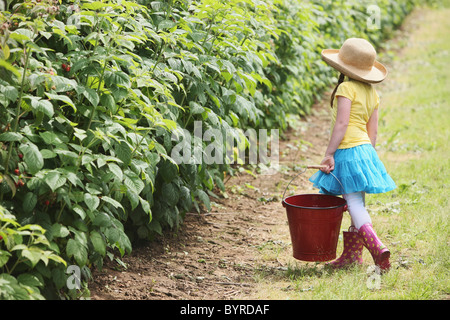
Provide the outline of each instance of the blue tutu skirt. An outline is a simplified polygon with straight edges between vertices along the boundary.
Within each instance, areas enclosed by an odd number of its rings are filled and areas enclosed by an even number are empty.
[[[371,144],[365,144],[346,149],[337,149],[334,156],[335,163],[335,167],[331,174],[327,174],[319,171],[310,177],[309,181],[313,182],[314,187],[318,188],[321,193],[333,195],[339,195],[357,192],[376,193],[382,193],[390,191],[396,188],[395,183],[388,174],[383,164],[379,158],[375,150]],[[342,183],[340,184],[336,179],[336,178]]]

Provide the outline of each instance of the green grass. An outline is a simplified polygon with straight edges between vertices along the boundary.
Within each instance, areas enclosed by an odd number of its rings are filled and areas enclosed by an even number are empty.
[[[378,146],[379,155],[398,186],[397,190],[384,194],[367,196],[367,203],[375,228],[383,242],[390,247],[392,268],[387,274],[382,275],[378,286],[371,286],[367,270],[372,261],[367,249],[364,253],[365,265],[348,270],[326,271],[321,264],[297,262],[291,258],[288,269],[259,270],[257,277],[259,290],[254,298],[279,299],[423,299],[431,300],[448,299],[450,295],[450,263],[449,201],[450,173],[450,129],[450,70],[450,9],[435,9],[423,9],[415,13],[414,27],[394,60],[389,77],[378,89],[382,96],[382,104]],[[282,251],[278,246],[261,248],[261,255],[268,259],[273,255],[278,260],[291,253],[289,249]],[[345,217],[341,227],[346,228],[349,224],[349,218]],[[341,240],[337,251],[339,255],[342,245]]]
[[[450,35],[449,8],[430,11],[426,10],[416,23],[418,28],[394,65],[399,65],[399,70],[394,70],[390,86],[389,81],[381,89],[383,105],[387,110],[383,115],[380,139],[380,155],[398,187],[394,192],[369,197],[368,205],[375,208],[385,208],[378,211],[386,233],[396,245],[393,256],[403,270],[400,275],[390,274],[385,277],[386,282],[396,283],[392,290],[400,284],[398,298],[413,299],[433,299],[448,298],[450,293],[449,280],[450,235],[448,221],[450,205],[448,201],[450,182],[450,147],[448,142],[450,135],[449,125],[450,121],[450,76],[447,65],[450,61]]]

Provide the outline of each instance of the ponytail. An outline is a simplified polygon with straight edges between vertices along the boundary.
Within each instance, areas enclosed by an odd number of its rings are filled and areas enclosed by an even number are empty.
[[[336,92],[339,86],[343,81],[344,83],[345,76],[342,72],[339,77],[338,82],[332,93],[331,97],[331,101],[330,104],[331,108],[333,108],[333,104]]]

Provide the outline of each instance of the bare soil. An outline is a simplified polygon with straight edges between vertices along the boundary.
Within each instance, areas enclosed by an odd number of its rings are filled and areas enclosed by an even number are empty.
[[[311,114],[294,125],[280,138],[280,169],[273,175],[255,175],[244,172],[226,179],[227,197],[211,198],[213,205],[212,211],[202,213],[192,212],[188,213],[184,222],[177,232],[167,234],[151,242],[133,249],[132,253],[122,258],[123,266],[114,261],[107,261],[102,271],[95,271],[89,286],[92,300],[168,300],[172,299],[215,300],[246,299],[256,296],[258,289],[258,277],[262,271],[267,272],[285,270],[294,258],[278,255],[267,256],[264,247],[274,245],[290,253],[291,245],[285,210],[281,203],[283,193],[290,180],[307,164],[315,164],[321,160],[325,149],[329,133],[329,115],[327,102],[321,102],[314,106]],[[307,179],[314,172],[309,170],[294,180],[285,194],[311,192],[316,193]]]

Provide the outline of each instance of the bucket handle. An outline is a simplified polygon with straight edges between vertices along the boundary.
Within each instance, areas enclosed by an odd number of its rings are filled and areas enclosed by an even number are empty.
[[[283,205],[284,205],[285,194],[288,188],[292,181],[300,175],[304,173],[308,169],[321,169],[327,167],[324,165],[307,165],[306,168],[305,168],[292,178],[286,187],[284,191],[282,199]],[[331,172],[329,173],[337,180],[340,185],[342,189],[343,194],[345,194],[345,190],[342,184],[336,176]]]

